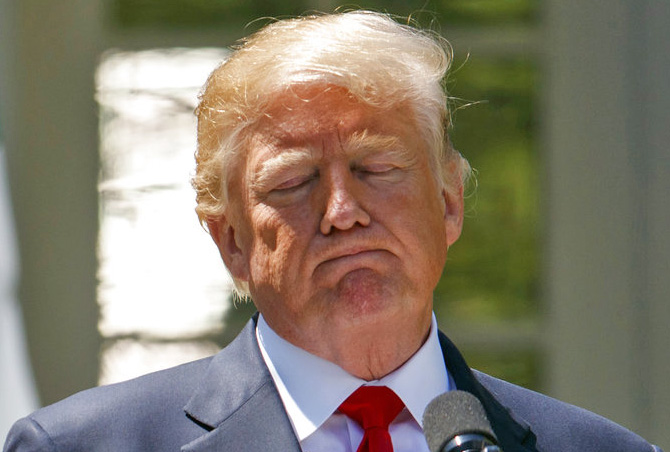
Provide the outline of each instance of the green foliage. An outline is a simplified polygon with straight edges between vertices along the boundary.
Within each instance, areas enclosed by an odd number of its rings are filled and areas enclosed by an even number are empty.
[[[241,28],[255,20],[261,17],[278,17],[299,15],[310,9],[308,0],[275,1],[269,2],[264,0],[113,0],[110,10],[113,22],[122,27],[144,27],[173,29],[178,28],[203,28],[234,24]],[[251,30],[259,28],[251,24]]]
[[[439,11],[444,23],[455,24],[481,25],[531,23],[536,15],[538,1],[534,0],[442,0],[436,3],[435,8]]]
[[[486,25],[529,23],[533,20],[536,14],[537,6],[537,0],[417,0],[367,0],[354,3],[357,7],[387,12],[401,16],[408,16],[419,17],[419,22],[426,26],[430,24],[424,20],[437,19],[441,24],[475,26]]]
[[[542,376],[541,371],[542,367],[541,356],[539,352],[532,348],[518,350],[509,350],[501,352],[490,347],[470,349],[461,347],[461,351],[466,355],[469,365],[472,367],[488,374],[497,376],[506,380],[534,390],[542,390]]]
[[[449,85],[452,96],[456,96],[452,139],[454,144],[476,169],[477,187],[469,190],[470,194],[466,202],[466,216],[463,233],[459,241],[450,249],[449,260],[435,294],[436,310],[442,317],[464,322],[479,321],[497,321],[515,318],[537,316],[538,306],[539,255],[538,250],[538,166],[534,143],[535,127],[534,106],[537,71],[532,62],[524,59],[475,59],[465,62],[452,76]],[[458,104],[481,102],[459,109]]]
[[[293,16],[316,10],[329,10],[337,7],[343,9],[370,9],[405,16],[419,17],[419,22],[429,25],[435,18],[441,23],[453,25],[489,25],[519,23],[528,23],[535,18],[537,7],[537,0],[365,0],[341,3],[311,0],[118,0],[110,0],[110,10],[113,22],[122,27],[143,27],[180,28],[218,26],[230,24],[243,25],[248,24],[260,17],[278,17]]]

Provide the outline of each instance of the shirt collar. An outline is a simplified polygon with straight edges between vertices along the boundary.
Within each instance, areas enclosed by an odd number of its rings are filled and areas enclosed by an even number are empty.
[[[367,382],[351,375],[335,364],[312,354],[290,343],[277,335],[260,314],[256,332],[261,353],[276,385],[300,442],[318,429],[353,391],[362,385],[384,385],[390,387],[401,399],[418,424],[422,425],[423,412],[428,403],[435,397],[453,388],[445,364],[437,333],[437,323],[433,314],[430,333],[427,340],[417,352],[404,364],[393,372],[379,380]]]

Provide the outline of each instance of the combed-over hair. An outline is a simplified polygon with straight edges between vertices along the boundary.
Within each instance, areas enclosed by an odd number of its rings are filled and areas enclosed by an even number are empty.
[[[442,85],[450,65],[452,54],[448,42],[436,34],[396,22],[389,15],[366,11],[352,11],[331,14],[307,16],[273,22],[243,41],[227,60],[212,72],[203,88],[196,113],[198,121],[196,161],[196,173],[192,182],[196,192],[196,212],[203,225],[225,213],[228,205],[228,185],[236,157],[246,152],[245,130],[260,118],[273,100],[298,86],[320,84],[343,87],[362,103],[384,109],[403,103],[408,105],[413,117],[427,144],[434,174],[441,186],[450,191],[459,190],[469,173],[469,164],[450,145],[446,131],[450,119],[447,97]]]

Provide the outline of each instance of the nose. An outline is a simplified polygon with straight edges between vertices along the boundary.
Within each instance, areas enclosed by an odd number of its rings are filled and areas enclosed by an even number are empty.
[[[368,213],[360,203],[356,191],[354,176],[349,169],[332,174],[322,179],[326,189],[326,208],[320,223],[320,230],[322,234],[327,235],[333,232],[334,229],[345,231],[357,225],[365,227],[370,224],[370,217]]]

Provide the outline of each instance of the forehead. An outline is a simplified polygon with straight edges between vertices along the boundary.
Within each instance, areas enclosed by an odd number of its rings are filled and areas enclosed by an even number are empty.
[[[383,109],[364,104],[356,99],[344,89],[335,87],[325,89],[321,87],[301,90],[281,97],[274,102],[258,122],[250,134],[248,162],[272,154],[280,153],[287,149],[298,149],[308,151],[322,150],[345,143],[352,135],[367,134],[392,138],[397,138],[399,143],[412,148],[420,147],[420,135],[415,125],[409,108],[401,104],[394,107]]]

